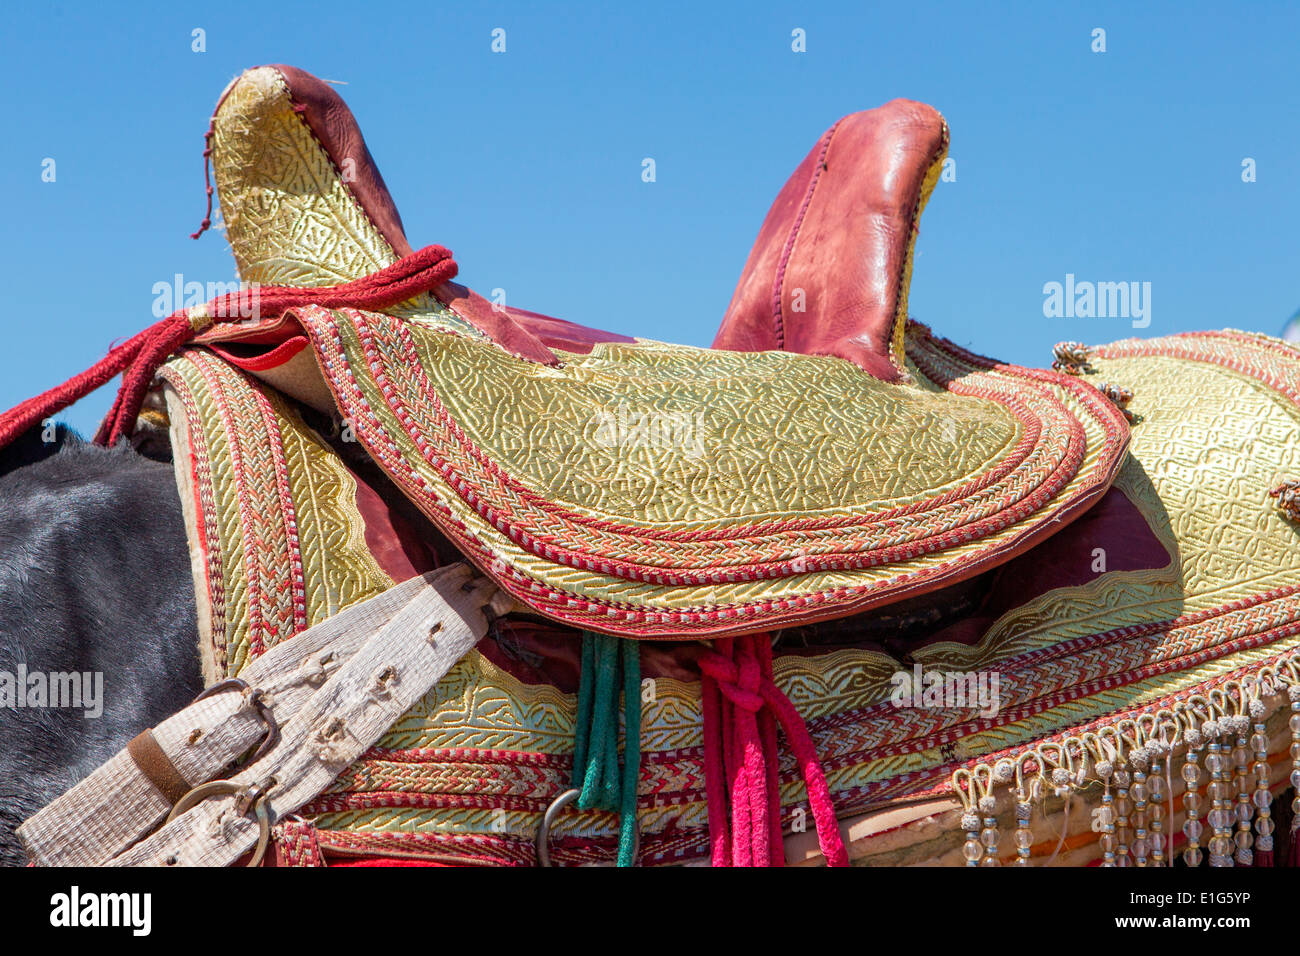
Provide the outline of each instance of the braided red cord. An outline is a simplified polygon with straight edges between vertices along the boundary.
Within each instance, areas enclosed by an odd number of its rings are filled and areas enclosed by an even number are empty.
[[[775,781],[768,781],[765,741],[760,738],[758,715],[765,703],[758,689],[761,671],[751,640],[726,638],[715,641],[714,652],[702,656],[698,662],[703,676],[702,689],[705,696],[705,743],[706,787],[712,846],[712,863],[716,866],[750,866],[783,863],[772,855],[771,830],[767,816],[770,804],[768,793]]]
[[[776,715],[795,755],[803,775],[816,827],[820,849],[829,866],[846,868],[849,864],[847,851],[840,833],[832,797],[814,744],[801,717],[792,703],[770,679],[761,684],[763,696]]]
[[[211,227],[211,220],[213,204],[214,191],[211,181],[211,158],[213,150],[212,143],[215,133],[215,111],[205,136],[205,148],[203,152],[206,195],[206,208],[205,215],[198,230],[189,237],[196,240]]]
[[[55,388],[23,402],[0,416],[0,448],[122,373],[123,381],[113,406],[94,439],[97,443],[111,445],[130,433],[158,368],[197,333],[190,316],[242,316],[251,296],[246,290],[219,296],[200,309],[181,309],[116,347],[92,367]],[[261,320],[276,318],[292,308],[313,304],[328,308],[348,307],[381,311],[454,279],[458,269],[449,251],[440,246],[428,246],[371,275],[340,285],[310,288],[290,287],[262,287],[251,292]]]
[[[168,356],[185,344],[196,333],[187,315],[183,312],[173,314],[151,328],[149,337],[124,373],[122,383],[112,409],[101,425],[95,437],[95,442],[111,447],[122,437],[130,434],[156,371],[166,360]]]
[[[770,640],[765,633],[719,640],[699,657],[703,694],[706,788],[713,865],[754,866],[784,864],[775,746],[774,716],[785,733],[804,778],[823,856],[830,866],[848,866],[848,856],[838,829],[833,801],[811,738],[796,709],[773,681]]]

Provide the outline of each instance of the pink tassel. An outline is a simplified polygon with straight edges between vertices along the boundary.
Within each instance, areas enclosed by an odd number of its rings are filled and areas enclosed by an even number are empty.
[[[761,634],[716,640],[713,650],[701,655],[706,780],[712,861],[714,865],[756,866],[784,864],[776,754],[776,728],[778,723],[784,732],[803,774],[823,856],[831,866],[848,866],[848,857],[839,830],[832,798],[812,740],[798,712],[773,681],[770,637]]]

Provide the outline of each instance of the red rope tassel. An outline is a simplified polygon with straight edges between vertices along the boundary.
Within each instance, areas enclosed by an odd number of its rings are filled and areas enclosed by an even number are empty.
[[[0,448],[122,373],[123,380],[116,399],[94,440],[110,446],[130,434],[158,367],[217,316],[243,315],[251,294],[244,290],[221,296],[196,309],[181,309],[113,349],[95,365],[61,385],[12,408],[0,416]],[[274,318],[293,308],[314,304],[327,308],[348,307],[381,311],[440,285],[456,276],[457,267],[449,251],[440,246],[428,246],[371,275],[340,285],[310,288],[288,287],[263,287],[252,292],[261,319]]]
[[[30,428],[41,423],[50,415],[67,407],[83,396],[107,383],[135,359],[151,332],[152,327],[109,351],[105,357],[90,368],[59,386],[19,404],[0,417],[0,448],[5,447]]]
[[[784,861],[776,756],[776,722],[780,723],[803,774],[823,855],[830,866],[848,866],[848,856],[839,833],[833,802],[815,748],[796,709],[773,682],[770,641],[766,634],[720,639],[698,659],[702,674],[706,780],[712,863],[719,866],[783,865]]]
[[[215,133],[215,120],[216,116],[215,111],[205,136],[205,148],[203,152],[206,195],[206,210],[200,228],[189,237],[196,240],[211,227],[211,220],[213,204],[214,190],[211,181],[211,158],[213,150],[212,143]]]

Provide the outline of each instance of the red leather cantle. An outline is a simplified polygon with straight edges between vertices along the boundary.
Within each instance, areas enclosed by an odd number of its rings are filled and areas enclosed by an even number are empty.
[[[819,140],[781,190],[762,225],[713,346],[740,351],[780,350],[845,358],[881,380],[896,381],[902,377],[902,330],[907,318],[907,293],[913,243],[920,214],[937,179],[948,144],[948,129],[940,113],[924,104],[899,98],[876,109],[851,114],[833,125]]]

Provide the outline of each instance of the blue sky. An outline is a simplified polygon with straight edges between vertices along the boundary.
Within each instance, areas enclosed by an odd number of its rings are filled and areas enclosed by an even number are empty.
[[[1295,70],[1300,4],[1031,4],[995,7],[914,3],[372,4],[320,1],[294,10],[285,4],[25,4],[6,7],[0,104],[9,127],[0,145],[5,204],[0,246],[6,289],[0,403],[5,408],[84,369],[112,344],[152,322],[153,285],[177,273],[206,282],[233,278],[233,262],[219,232],[189,240],[202,215],[201,135],[225,82],[247,66],[283,61],[339,82],[400,207],[412,244],[442,243],[455,252],[463,280],[481,291],[504,288],[510,304],[646,337],[704,345],[712,338],[768,204],[820,133],[842,115],[902,96],[933,103],[949,120],[957,180],[939,185],[923,220],[912,284],[911,313],[951,339],[1008,361],[1044,366],[1057,340],[1107,341],[1137,334],[1125,318],[1045,318],[1043,283],[1065,279],[1151,282],[1151,335],[1226,326],[1276,332],[1300,304],[1296,225],[1300,218],[1300,89]],[[112,397],[106,388],[67,414],[74,426],[91,431]],[[506,29],[507,53],[491,53],[491,30]],[[807,53],[791,52],[793,29],[806,30]],[[640,180],[644,157],[656,160],[657,182]],[[42,160],[56,159],[56,182],[41,182]],[[190,50],[195,27],[206,32],[206,53]],[[1092,52],[1094,28],[1106,30],[1106,53]],[[1256,182],[1242,182],[1242,161],[1255,160]]]

